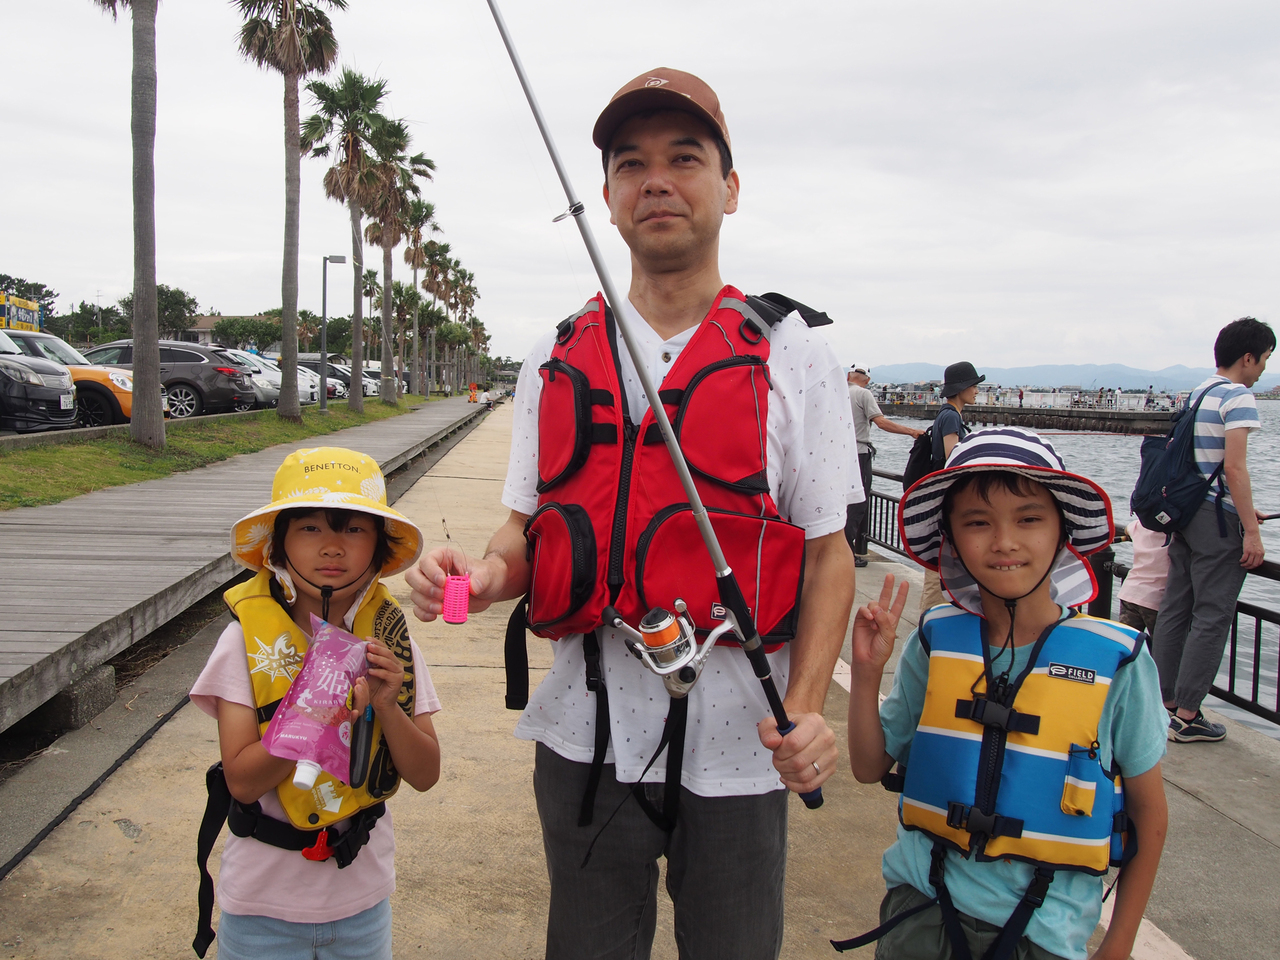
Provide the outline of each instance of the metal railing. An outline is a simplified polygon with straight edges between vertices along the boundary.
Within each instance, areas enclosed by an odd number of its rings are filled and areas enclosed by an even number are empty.
[[[1225,688],[1215,681],[1210,691],[1213,696],[1273,723],[1280,724],[1280,684],[1277,680],[1275,665],[1268,669],[1268,660],[1273,666],[1280,657],[1280,612],[1239,598],[1235,606],[1226,655],[1218,673],[1217,681],[1225,681]],[[1115,583],[1123,581],[1130,571],[1129,565],[1115,559],[1114,551],[1109,547],[1089,557],[1099,585],[1098,597],[1089,605],[1089,615],[1113,618],[1118,607],[1113,598]],[[1266,560],[1259,567],[1249,571],[1249,575],[1273,582],[1280,582],[1280,564]],[[1243,643],[1241,633],[1241,617],[1246,618]]]
[[[900,556],[908,557],[902,546],[897,519],[898,507],[901,498],[872,489],[867,491],[868,513],[868,523],[867,540]],[[873,476],[897,482],[900,486],[902,480],[901,475],[873,469]]]
[[[1280,669],[1276,665],[1280,657],[1280,612],[1245,600],[1237,600],[1225,658],[1217,679],[1226,685],[1213,684],[1211,694],[1224,701],[1273,723],[1280,724]],[[908,557],[901,544],[897,513],[901,497],[872,489],[868,491],[868,541],[901,557]],[[1116,582],[1123,582],[1130,569],[1124,562],[1116,560],[1114,551],[1109,547],[1089,557],[1099,585],[1099,595],[1089,605],[1088,614],[1110,619],[1115,617],[1119,607],[1114,597]],[[1280,564],[1265,560],[1248,575],[1280,583]],[[901,484],[902,475],[873,469],[873,476]],[[1241,617],[1245,620],[1242,632]]]

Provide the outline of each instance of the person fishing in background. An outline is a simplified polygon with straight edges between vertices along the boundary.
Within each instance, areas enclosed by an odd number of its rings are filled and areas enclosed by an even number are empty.
[[[764,320],[719,273],[721,221],[739,208],[739,175],[733,165],[728,129],[715,91],[692,74],[662,67],[631,80],[614,95],[596,121],[592,139],[602,153],[609,216],[630,250],[632,274],[627,302],[610,304],[634,317],[643,355],[632,357],[616,334],[614,318],[596,298],[543,338],[521,367],[504,503],[513,512],[478,560],[444,547],[429,551],[408,577],[417,616],[429,621],[441,613],[446,574],[459,570],[471,575],[471,610],[526,594],[529,628],[554,639],[554,664],[523,711],[515,735],[537,741],[533,778],[551,883],[546,956],[555,960],[628,960],[650,956],[657,912],[658,859],[665,856],[680,955],[689,959],[775,960],[782,945],[788,792],[815,792],[837,761],[835,738],[821,712],[852,605],[854,564],[843,533],[853,438],[843,372],[828,343],[794,312]],[[699,679],[682,699],[668,696],[662,680],[629,653],[619,632],[602,626],[604,604],[625,608],[632,628],[647,609],[637,595],[683,596],[704,630],[717,622],[712,567],[688,511],[668,450],[654,434],[635,366],[643,363],[680,419],[682,440],[707,506],[744,516],[743,527],[719,531],[762,635],[778,647],[769,657],[795,728],[784,738],[738,645],[714,647]],[[733,551],[740,539],[755,544],[767,528],[772,552],[755,572],[755,547]]]

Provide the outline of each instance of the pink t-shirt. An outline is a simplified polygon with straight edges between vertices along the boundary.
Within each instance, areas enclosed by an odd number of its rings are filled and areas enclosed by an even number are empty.
[[[352,863],[340,871],[334,859],[313,863],[296,852],[274,847],[251,838],[236,837],[228,831],[217,885],[217,899],[223,911],[233,914],[263,916],[299,923],[321,923],[350,917],[379,903],[395,890],[394,849],[390,806],[371,831],[370,839]],[[239,622],[231,622],[223,632],[205,667],[190,692],[191,701],[216,720],[219,700],[255,707],[243,632]],[[411,641],[415,684],[415,715],[437,712],[441,708],[427,668],[416,644]],[[259,799],[264,813],[282,821],[288,820],[273,789]],[[341,821],[334,825],[340,830],[345,829],[348,821]]]
[[[1127,525],[1126,532],[1133,544],[1133,564],[1118,593],[1118,598],[1131,604],[1158,611],[1164,596],[1169,566],[1169,560],[1165,534],[1151,531],[1136,520]]]

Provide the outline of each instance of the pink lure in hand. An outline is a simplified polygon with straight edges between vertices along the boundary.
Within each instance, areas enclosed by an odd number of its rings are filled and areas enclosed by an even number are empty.
[[[443,600],[443,618],[447,623],[456,624],[466,623],[468,615],[470,577],[463,575],[452,575],[447,577]]]

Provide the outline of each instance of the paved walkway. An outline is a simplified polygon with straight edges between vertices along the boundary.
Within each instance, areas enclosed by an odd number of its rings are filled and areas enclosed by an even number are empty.
[[[428,404],[414,412],[228,460],[166,478],[98,491],[53,505],[0,512],[0,731],[4,730],[76,680],[150,632],[235,575],[238,569],[228,554],[230,523],[259,506],[286,451],[321,444],[348,445],[374,456],[388,474],[478,412],[478,407],[457,398]]]
[[[531,786],[533,747],[510,736],[516,715],[503,709],[502,636],[511,604],[502,604],[459,625],[409,623],[424,651],[444,707],[436,719],[444,754],[443,779],[425,795],[406,789],[390,803],[396,819],[398,887],[393,900],[396,957],[536,959],[542,955],[547,883]],[[194,930],[196,877],[193,862],[195,825],[204,806],[203,770],[217,758],[216,725],[188,704],[37,847],[0,885],[0,941],[6,957],[184,957]],[[1280,744],[1230,723],[1230,738],[1224,745],[1179,747],[1166,764],[1172,823],[1163,867],[1148,914],[1152,922],[1136,960],[1274,958],[1280,932]],[[872,926],[883,889],[878,861],[894,834],[894,800],[877,786],[858,785],[844,766],[825,786],[825,807],[811,813],[792,797],[784,958],[833,958],[827,939],[852,935]],[[499,501],[509,442],[511,408],[503,405],[396,503],[422,526],[431,545],[443,541],[443,519],[456,542],[475,555],[507,513]],[[0,787],[0,809],[8,810],[56,781],[87,756],[130,740],[123,729],[144,729],[174,705],[199,670],[216,636],[212,629],[122,692],[119,702],[93,725],[63,738],[42,758]],[[654,958],[674,960],[670,906],[662,895]],[[883,560],[861,572],[859,595],[875,589],[887,569],[920,581],[914,570]],[[833,683],[827,716],[843,741],[847,694]],[[548,645],[533,639],[530,650],[535,682],[550,661]],[[408,596],[401,577],[389,582],[394,595]]]

